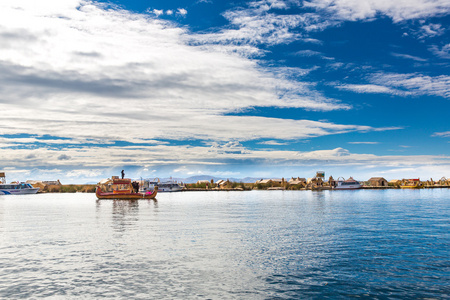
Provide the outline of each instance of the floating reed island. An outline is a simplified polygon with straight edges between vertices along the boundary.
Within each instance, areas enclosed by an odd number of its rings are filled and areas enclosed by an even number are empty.
[[[184,184],[183,190],[186,191],[228,191],[235,190],[239,191],[254,190],[325,190],[360,189],[401,189],[440,188],[450,188],[450,179],[443,177],[437,181],[430,179],[422,182],[419,178],[410,179],[392,180],[388,181],[382,177],[373,177],[365,181],[358,181],[352,178],[345,179],[341,177],[334,179],[331,175],[326,181],[325,176],[325,172],[319,171],[315,177],[310,178],[296,177],[292,177],[288,180],[276,178],[262,179],[252,183],[237,182],[228,180],[223,180],[213,181],[203,180],[190,184]]]
[[[347,179],[340,177],[335,179],[330,175],[326,181],[325,172],[319,171],[315,176],[310,178],[298,177],[292,177],[288,180],[281,178],[270,178],[257,180],[254,182],[238,182],[226,179],[216,180],[201,180],[194,183],[176,183],[179,187],[175,191],[239,191],[262,190],[328,190],[351,189],[410,189],[433,188],[450,188],[450,180],[442,176],[438,181],[431,178],[427,180],[420,180],[420,178],[404,179],[396,179],[388,181],[382,177],[373,177],[367,180],[361,181],[356,180],[351,177]],[[25,182],[39,188],[39,193],[95,193],[97,184],[62,184],[60,180],[50,181],[29,180]],[[146,184],[145,180],[136,180],[142,188]],[[4,173],[0,173],[1,181],[6,184]],[[164,191],[162,187],[159,191]]]

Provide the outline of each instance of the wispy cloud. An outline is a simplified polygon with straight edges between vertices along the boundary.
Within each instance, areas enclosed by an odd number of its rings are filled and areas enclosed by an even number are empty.
[[[360,144],[371,145],[375,145],[380,143],[378,142],[369,142],[365,141],[367,142],[348,142],[348,144]]]
[[[400,58],[413,60],[419,62],[425,62],[429,60],[422,58],[419,57],[406,54],[395,53],[391,53],[392,56]]]
[[[308,57],[315,56],[321,56],[322,54],[321,52],[310,50],[300,50],[302,51],[297,51],[295,54],[295,55]]]
[[[432,77],[432,76],[425,75],[418,73],[406,74],[384,73],[380,72],[371,76],[371,80],[376,84],[384,85],[388,87],[402,89],[406,92],[416,95],[432,95],[446,98],[450,98],[450,76],[444,75]]]
[[[266,145],[271,145],[276,146],[287,145],[290,143],[286,142],[282,142],[274,140],[271,140],[267,141],[260,142],[257,144]]]
[[[427,38],[431,38],[443,35],[445,33],[446,29],[440,24],[434,24],[430,23],[432,24],[426,24],[422,26],[421,27],[419,31],[419,37],[423,39]]]
[[[446,44],[445,46],[439,47],[435,45],[433,45],[430,47],[430,51],[440,58],[449,59],[450,59],[450,44]]]
[[[381,85],[369,84],[342,84],[335,86],[335,87],[342,90],[347,90],[359,93],[371,93],[382,94],[403,95],[407,95],[407,92],[395,89]]]
[[[222,30],[218,33],[210,34],[203,34],[197,37],[196,40],[203,43],[223,43],[227,44],[232,43],[234,44],[245,43],[253,45],[266,44],[272,45],[286,43],[290,42],[300,37],[299,33],[294,33],[291,29],[298,27],[306,22],[307,17],[300,15],[280,15],[268,12],[271,8],[263,5],[259,5],[251,9],[226,11],[223,16],[232,23],[232,28]]]
[[[445,131],[447,132],[437,132],[432,135],[434,137],[450,137],[450,131]]]
[[[438,96],[446,98],[450,98],[450,76],[443,75],[434,77],[418,73],[404,74],[377,72],[368,76],[368,80],[372,83],[368,84],[339,84],[334,87],[343,90],[348,90],[360,93],[382,93],[401,96],[412,96],[429,95]]]
[[[346,21],[373,20],[379,16],[388,16],[395,22],[401,22],[407,20],[414,20],[429,17],[443,16],[450,14],[450,4],[445,0],[414,0],[408,1],[364,0],[342,0],[336,1],[324,0],[294,1],[274,1],[262,0],[249,2],[248,6],[230,10],[224,13],[224,17],[229,20],[232,26],[217,33],[203,35],[203,42],[230,43],[268,44],[272,45],[292,42],[295,39],[299,40],[321,42],[309,37],[307,33],[323,30],[331,26],[337,26]],[[420,31],[420,37],[431,37],[443,34],[443,27],[439,24],[422,24]],[[303,10],[301,14],[285,13],[277,14],[276,12],[282,10],[287,11],[291,8]]]

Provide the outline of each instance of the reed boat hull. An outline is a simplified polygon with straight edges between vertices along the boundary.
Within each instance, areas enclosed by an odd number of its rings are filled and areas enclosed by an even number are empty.
[[[149,199],[153,199],[155,198],[157,194],[157,190],[151,191],[153,192],[140,193],[136,193],[130,192],[126,193],[104,192],[101,191],[101,188],[97,187],[96,191],[96,195],[98,199],[109,199],[130,200]]]

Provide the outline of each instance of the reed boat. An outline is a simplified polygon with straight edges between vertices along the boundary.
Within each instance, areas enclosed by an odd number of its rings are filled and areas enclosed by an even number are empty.
[[[405,179],[402,185],[400,185],[400,188],[405,189],[419,189],[423,188],[423,186],[419,179],[407,179],[406,181]]]
[[[114,177],[111,179],[103,180],[97,185],[96,190],[96,195],[98,199],[112,199],[127,200],[150,199],[155,199],[157,192],[157,186],[153,191],[148,190],[144,192],[137,192],[134,190],[139,190],[139,188],[135,189],[131,180],[127,178],[121,179]]]

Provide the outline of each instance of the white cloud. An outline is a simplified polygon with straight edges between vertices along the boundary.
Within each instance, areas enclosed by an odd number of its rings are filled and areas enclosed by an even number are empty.
[[[175,14],[175,11],[171,9],[165,11],[161,9],[148,9],[147,12],[156,16],[157,17],[164,15],[171,16]],[[176,11],[176,15],[181,16],[183,17],[187,15],[188,11],[186,9],[182,8],[178,8]]]
[[[187,11],[186,9],[182,8],[178,8],[177,10],[177,14],[182,16],[186,16],[188,12]]]
[[[101,178],[103,175],[104,170],[98,169],[73,169],[69,171],[68,172],[66,175],[68,178],[72,178],[72,180],[77,180],[80,178]]]
[[[150,11],[148,12],[150,12],[157,16],[163,15],[164,13],[164,11],[162,10],[154,9]]]
[[[310,0],[305,2],[304,6],[313,8],[319,11],[323,11],[331,15],[334,19],[345,21],[368,20],[376,17],[380,14],[388,16],[395,22],[399,22],[407,20],[424,18],[433,16],[446,15],[450,14],[450,2],[446,0],[398,0],[394,1],[388,0]]]
[[[224,116],[229,113],[259,107],[299,108],[317,110],[350,109],[346,105],[315,92],[310,84],[299,82],[298,78],[311,70],[287,68],[268,71],[254,61],[215,47],[198,47],[187,44],[193,38],[188,32],[165,21],[120,10],[105,10],[89,2],[65,1],[49,12],[42,8],[35,10],[32,2],[17,9],[13,0],[0,3],[0,30],[4,43],[0,50],[0,80],[3,84],[0,110],[9,112],[2,120],[0,127],[3,134],[28,134],[40,136],[45,134],[73,139],[68,143],[125,141],[149,143],[151,138],[229,140],[235,138],[237,131],[242,140],[262,138],[278,138],[280,129],[284,132],[283,138],[293,139],[358,130],[365,126],[329,124],[318,122],[285,120],[276,118]],[[52,15],[57,12],[59,17]]]

